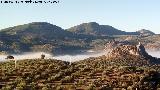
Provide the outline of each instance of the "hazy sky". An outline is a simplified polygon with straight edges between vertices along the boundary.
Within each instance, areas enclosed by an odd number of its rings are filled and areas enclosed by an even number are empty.
[[[128,31],[135,31],[143,28],[148,29],[155,32],[156,33],[160,33],[160,24],[159,26],[160,20],[160,0],[58,0],[61,1],[57,4],[0,4],[0,29],[12,26],[33,22],[48,22],[59,26],[65,29],[75,25],[80,24],[86,22],[96,22],[100,24],[109,25],[110,25],[121,30]]]

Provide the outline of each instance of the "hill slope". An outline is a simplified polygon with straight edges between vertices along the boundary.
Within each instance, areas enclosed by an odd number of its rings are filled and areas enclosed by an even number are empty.
[[[143,29],[140,30],[136,32],[140,33],[140,35],[145,36],[155,35],[155,33],[149,30]]]
[[[50,24],[45,22],[35,22],[27,24],[26,24],[13,27],[12,27],[5,29],[1,30],[1,33],[4,33],[10,35],[26,36],[28,36],[28,35],[34,38],[35,37],[44,38],[42,37],[50,38],[54,38],[52,37],[57,38],[61,38],[66,36],[66,34],[71,34],[71,33],[66,31],[59,27],[55,25]]]
[[[109,54],[114,55],[110,57],[105,56],[95,57],[91,57],[87,59],[70,63],[68,62],[52,59],[46,59],[48,60],[43,59],[19,60],[16,64],[16,68],[13,60],[5,62],[0,62],[0,75],[0,89],[4,90],[9,89],[19,89],[28,90],[33,89],[40,90],[38,89],[47,90],[56,90],[58,89],[65,90],[113,90],[118,89],[123,90],[121,89],[132,90],[143,90],[141,89],[150,90],[157,90],[160,86],[160,65],[158,64],[151,64],[146,56],[146,54],[143,46],[139,45],[138,47],[134,46],[123,46],[113,49]],[[119,54],[118,58],[113,56],[116,55]]]
[[[144,29],[140,31],[134,32],[127,32],[119,30],[111,26],[107,25],[99,25],[99,24],[95,22],[85,23],[79,25],[66,30],[65,30],[58,26],[45,22],[35,22],[27,24],[21,25],[20,25],[13,27],[7,28],[0,31],[0,52],[5,51],[11,53],[32,52],[32,51],[53,52],[61,54],[62,53],[69,53],[74,50],[79,50],[78,52],[81,50],[95,49],[97,50],[102,49],[100,50],[104,49],[105,45],[105,44],[114,39],[120,40],[124,41],[125,40],[133,42],[139,40],[142,42],[146,42],[145,46],[154,48],[155,49],[159,48],[159,42],[158,37],[155,41],[154,38],[156,37],[154,36],[159,37],[158,35],[154,35],[154,33],[150,31]],[[129,37],[136,37],[134,38],[129,38],[125,35],[129,35]],[[139,35],[143,35],[141,36],[139,38]],[[115,35],[115,37],[112,36]],[[123,37],[124,34],[124,39]],[[73,54],[75,53],[74,51]]]
[[[73,33],[65,30],[55,25],[49,24],[51,23],[41,22],[34,22],[32,23],[26,24],[8,28],[0,31],[0,51],[6,51],[12,53],[16,53],[32,51],[37,51],[50,52],[54,52],[58,53],[65,52],[64,50],[68,51],[71,50],[80,50],[87,49],[91,48],[89,44],[92,40],[99,39],[111,39],[107,36],[98,36],[79,34]]]
[[[8,28],[6,29],[1,30],[0,33],[1,50],[6,50],[14,52],[28,51],[35,47],[35,48],[39,46],[39,48],[44,47],[46,47],[42,45],[44,45],[46,44],[47,47],[51,49],[55,44],[56,46],[55,40],[61,40],[65,38],[66,37],[72,37],[72,33],[64,30],[59,27],[48,23],[42,22],[34,22],[36,23],[31,23],[17,26]],[[38,46],[33,46],[36,45]]]
[[[111,26],[107,25],[99,25],[99,24],[95,22],[91,22],[89,23],[85,23],[72,27],[66,30],[68,31],[81,34],[85,34],[98,35],[102,35],[100,36],[107,35],[136,35],[140,33],[134,32],[127,32],[119,30]]]

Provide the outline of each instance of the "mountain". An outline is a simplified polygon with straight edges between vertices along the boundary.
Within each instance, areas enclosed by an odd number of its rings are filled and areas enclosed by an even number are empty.
[[[66,30],[68,31],[80,34],[84,34],[95,35],[99,35],[103,36],[108,35],[136,35],[140,33],[134,32],[127,32],[119,30],[111,26],[107,25],[99,25],[98,23],[94,22],[91,22],[87,23],[83,23],[79,25],[72,27]]]
[[[18,53],[32,51],[38,51],[49,52],[64,53],[65,51],[69,52],[71,50],[79,50],[88,49],[92,47],[92,46],[88,45],[93,41],[91,40],[102,39],[106,39],[104,38],[110,39],[110,37],[106,36],[96,36],[90,35],[78,34],[65,30],[58,26],[45,22],[32,22],[34,23],[23,24],[25,25],[20,25],[4,29],[3,28],[0,32],[0,51],[6,51],[12,53]]]
[[[155,35],[155,33],[149,30],[143,29],[140,30],[136,32],[140,33],[140,35],[145,36]]]
[[[74,36],[73,35],[71,32],[66,31],[63,29],[55,25],[49,24],[51,23],[41,22],[33,22],[28,24],[20,25],[1,30],[0,33],[0,37],[1,46],[0,50],[3,51],[7,51],[13,53],[23,52],[34,51],[41,51],[50,52],[54,51],[54,49],[62,46],[63,47],[65,42],[64,42],[66,38],[70,40],[71,38],[72,40]]]
[[[9,35],[16,35],[14,36],[19,35],[24,36],[28,36],[28,35],[33,37],[37,37],[44,38],[42,37],[53,38],[61,38],[66,36],[66,34],[71,34],[71,33],[66,31],[59,27],[55,25],[49,24],[51,23],[41,22],[34,22],[32,23],[26,24],[13,27],[12,27],[5,29],[1,30],[1,34],[2,33]]]
[[[62,54],[73,52],[74,55],[76,53],[73,51],[80,52],[81,54],[81,50],[87,50],[91,49],[100,50],[104,49],[105,45],[112,40],[117,40],[122,42],[125,40],[124,44],[125,43],[134,43],[140,40],[140,41],[145,43],[145,46],[150,47],[156,50],[158,45],[159,47],[159,39],[155,37],[159,37],[159,35],[152,35],[153,33],[151,31],[143,30],[135,32],[127,32],[119,30],[111,26],[107,25],[100,25],[96,22],[84,23],[77,26],[72,27],[66,30],[65,30],[58,26],[45,22],[32,22],[34,23],[30,23],[22,25],[15,26],[0,30],[0,52],[18,53],[25,52],[33,52],[31,51],[37,52],[41,51],[42,52],[49,52],[57,54]],[[147,34],[148,36],[148,32],[151,36],[141,37],[142,36],[144,36],[141,34]],[[118,35],[115,38],[114,35]],[[140,37],[139,39],[139,35],[141,35]],[[154,47],[153,45],[154,42]]]

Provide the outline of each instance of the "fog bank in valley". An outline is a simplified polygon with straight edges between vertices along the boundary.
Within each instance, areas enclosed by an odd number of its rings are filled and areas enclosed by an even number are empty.
[[[72,62],[85,59],[91,57],[97,57],[103,55],[105,55],[105,52],[103,51],[100,51],[96,52],[86,52],[82,54],[72,55],[67,54],[69,55],[61,55],[55,56],[51,54],[42,52],[35,52],[31,53],[31,52],[18,55],[14,55],[13,53],[12,57],[13,55],[16,60],[31,59],[36,59],[41,58],[41,55],[44,54],[45,55],[45,59],[56,59],[66,61],[72,61]],[[6,55],[0,55],[0,61],[6,61],[6,59],[4,59],[8,56]]]
[[[71,61],[72,62],[80,60],[83,60],[90,57],[96,57],[101,56],[106,54],[106,52],[102,51],[98,51],[100,52],[87,52],[83,54],[73,55],[63,55],[52,57],[59,60]]]
[[[52,57],[52,55],[47,53],[41,52],[26,52],[28,53],[18,54],[20,55],[15,54],[11,55],[13,54],[10,55],[15,56],[13,57],[17,60],[30,59],[34,59],[41,58],[41,55],[44,54],[45,54],[45,55],[47,59]],[[6,55],[0,55],[0,61],[6,61],[6,59],[4,59],[8,56]]]
[[[155,51],[145,50],[149,53],[148,54],[154,57],[160,58],[160,51]]]
[[[36,59],[41,58],[42,53],[43,54],[45,55],[45,59],[56,59],[65,61],[69,61],[74,62],[74,61],[83,60],[90,57],[96,57],[101,56],[107,54],[107,52],[105,51],[99,51],[97,52],[84,52],[83,54],[71,55],[67,54],[69,55],[61,55],[55,56],[51,54],[42,52],[31,52],[33,53],[29,52],[31,53],[26,53],[18,55],[14,55],[13,53],[13,55],[16,60],[31,59]],[[160,58],[160,51],[151,51],[147,50],[148,54],[154,57],[156,57]],[[0,55],[0,61],[7,61],[5,58],[8,56],[6,55]]]

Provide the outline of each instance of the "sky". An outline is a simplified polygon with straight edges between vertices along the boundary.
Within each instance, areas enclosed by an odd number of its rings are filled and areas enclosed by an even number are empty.
[[[59,0],[59,3],[51,4],[0,4],[0,29],[1,29],[14,26],[33,22],[48,22],[55,25],[62,27],[64,29],[70,28],[70,27],[81,24],[82,23],[92,22],[96,22],[103,25],[110,25],[116,28],[121,30],[130,32],[135,31],[142,29],[147,29],[152,31],[158,34],[160,34],[160,24],[159,26],[160,20],[160,0]]]

